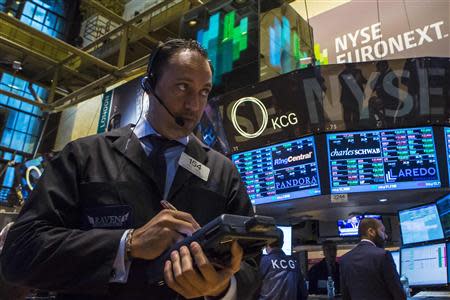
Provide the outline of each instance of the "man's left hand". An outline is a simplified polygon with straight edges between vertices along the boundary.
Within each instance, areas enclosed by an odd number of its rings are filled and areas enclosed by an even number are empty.
[[[177,251],[171,252],[171,260],[166,261],[164,268],[164,275],[165,281],[168,286],[179,294],[188,299],[206,296],[218,296],[224,294],[229,287],[231,277],[240,270],[240,265],[243,255],[243,250],[235,240],[231,247],[231,261],[229,266],[219,270],[216,270],[204,253],[200,245],[196,242],[191,243],[190,248],[183,246]],[[196,265],[197,269],[193,266]]]

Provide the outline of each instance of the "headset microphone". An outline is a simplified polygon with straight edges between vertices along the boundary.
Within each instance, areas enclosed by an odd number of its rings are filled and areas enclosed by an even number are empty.
[[[183,127],[185,124],[185,122],[183,118],[179,116],[175,116],[167,107],[162,100],[153,90],[147,76],[141,79],[141,86],[146,93],[152,93],[152,94],[165,109],[173,118],[178,126]]]

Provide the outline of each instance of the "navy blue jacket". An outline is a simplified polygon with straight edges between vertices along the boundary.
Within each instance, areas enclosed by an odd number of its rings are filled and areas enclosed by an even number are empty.
[[[133,258],[127,284],[109,282],[113,272],[113,264],[121,238],[127,228],[140,228],[163,209],[159,201],[163,198],[157,185],[159,170],[155,170],[137,138],[129,126],[98,135],[84,138],[70,143],[49,163],[14,225],[9,231],[4,248],[0,256],[2,274],[6,280],[15,285],[59,292],[57,299],[113,300],[182,299],[166,286],[150,285],[147,281],[147,272],[151,262]],[[211,169],[208,180],[204,181],[183,168],[178,168],[167,199],[180,210],[190,213],[202,226],[223,213],[242,215],[252,215],[251,204],[237,170],[229,159],[206,146],[192,135],[184,152]],[[238,299],[252,299],[259,286],[257,264],[253,259],[241,263],[241,269],[236,275]]]
[[[341,291],[344,300],[406,300],[406,296],[402,287],[392,256],[390,252],[375,246],[369,242],[362,241],[353,249],[342,257],[340,261],[341,282]]]
[[[263,256],[260,263],[260,270],[262,277],[262,284],[259,299],[281,300],[292,299],[303,300],[307,299],[308,295],[305,282],[297,261],[290,256],[288,256],[280,249],[273,249],[270,254]]]

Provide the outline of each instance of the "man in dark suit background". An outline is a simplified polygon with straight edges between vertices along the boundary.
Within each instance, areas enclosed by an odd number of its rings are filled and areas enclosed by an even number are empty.
[[[343,300],[406,300],[406,296],[402,287],[391,253],[383,248],[388,235],[385,232],[385,228],[381,221],[370,218],[364,218],[359,225],[359,235],[361,239],[360,243],[352,250],[342,257],[340,262],[341,282],[341,288]]]
[[[337,246],[335,242],[330,240],[327,240],[322,243],[322,247],[324,258],[310,269],[308,273],[309,287],[309,294],[327,294],[327,286],[326,286],[328,277],[331,276],[335,284],[335,288],[338,293],[340,290],[340,285],[339,264],[336,259],[337,255]]]

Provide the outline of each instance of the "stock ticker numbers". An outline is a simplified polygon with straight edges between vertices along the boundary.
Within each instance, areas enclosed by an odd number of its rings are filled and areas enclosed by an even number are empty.
[[[246,186],[247,192],[251,200],[255,204],[259,204],[299,198],[316,195],[320,194],[320,188],[315,151],[314,138],[308,137],[284,143],[275,145],[250,151],[232,155],[232,159],[239,171],[243,181]]]
[[[440,182],[432,127],[425,128],[412,128],[392,130],[356,132],[337,134],[328,134],[327,139],[330,173],[331,193],[337,193],[358,192],[388,190],[428,188],[440,187]]]

